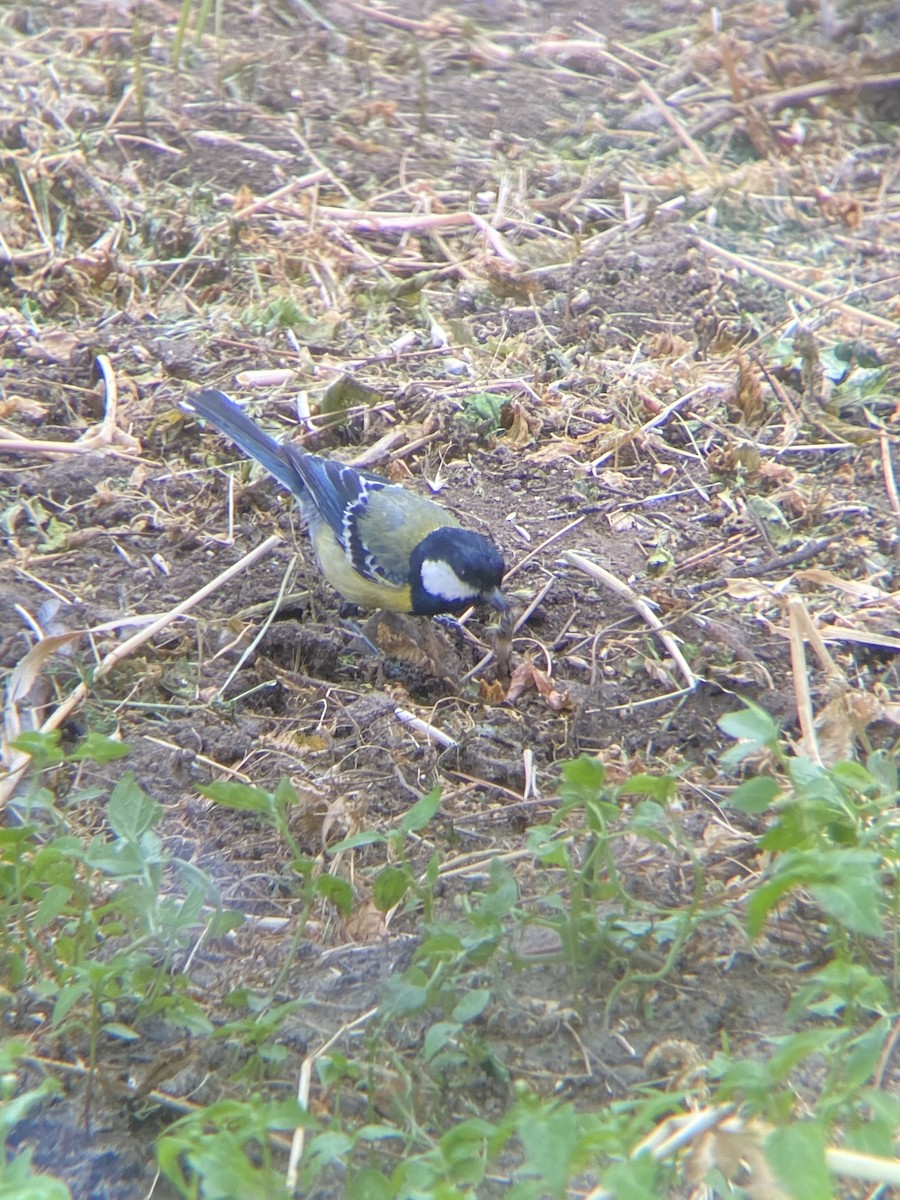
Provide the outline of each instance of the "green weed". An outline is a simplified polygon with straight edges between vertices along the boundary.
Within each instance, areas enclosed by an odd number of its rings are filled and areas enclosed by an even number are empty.
[[[217,804],[252,813],[275,831],[287,851],[283,883],[301,903],[285,965],[263,994],[241,987],[225,998],[236,1017],[215,1026],[178,971],[176,951],[203,930],[219,933],[243,918],[225,909],[206,875],[168,853],[157,832],[162,809],[126,772],[107,798],[105,831],[88,838],[72,836],[66,814],[80,793],[58,800],[67,766],[121,755],[121,744],[93,735],[67,753],[55,735],[21,739],[36,764],[30,787],[15,805],[22,824],[0,831],[0,944],[11,1003],[25,989],[49,1002],[49,1028],[82,1035],[93,1067],[102,1037],[137,1040],[142,1018],[154,1012],[193,1035],[234,1042],[242,1065],[230,1074],[231,1094],[173,1123],[157,1143],[160,1168],[179,1194],[191,1200],[286,1195],[283,1151],[297,1128],[306,1134],[298,1185],[342,1188],[352,1198],[461,1200],[499,1183],[517,1200],[568,1194],[573,1187],[604,1188],[609,1196],[660,1196],[702,1175],[711,1195],[738,1195],[723,1135],[676,1156],[663,1132],[700,1103],[728,1106],[710,1112],[739,1114],[743,1159],[791,1196],[830,1197],[835,1145],[865,1157],[875,1181],[894,1152],[900,1104],[880,1086],[880,1069],[897,1016],[897,766],[884,753],[826,768],[790,752],[771,716],[750,703],[719,722],[735,742],[719,764],[746,777],[727,797],[732,809],[766,825],[755,844],[766,868],[748,888],[742,905],[748,943],[765,962],[764,932],[797,900],[814,907],[828,954],[791,987],[788,1032],[764,1041],[752,1057],[733,1054],[726,1032],[717,1053],[697,1066],[680,1089],[637,1088],[597,1108],[537,1094],[519,1079],[505,1041],[491,1037],[491,1019],[515,1001],[523,981],[552,962],[567,968],[575,1006],[589,999],[599,969],[614,979],[604,998],[607,1024],[629,995],[664,986],[703,924],[735,920],[706,879],[699,854],[679,824],[680,775],[636,773],[613,784],[601,762],[586,756],[563,765],[552,817],[525,834],[532,872],[528,888],[500,855],[490,863],[486,879],[448,899],[441,892],[441,853],[414,865],[441,805],[438,790],[422,797],[389,831],[364,830],[329,848],[331,862],[305,854],[292,833],[291,812],[299,797],[286,779],[273,790],[220,781],[200,790]],[[314,1117],[296,1101],[270,1095],[271,1079],[289,1063],[283,1022],[306,1003],[301,996],[275,1003],[314,905],[351,913],[360,884],[381,913],[395,913],[422,934],[407,966],[387,978],[361,1037],[312,1056],[320,1102]],[[623,839],[659,848],[685,879],[682,895],[666,908],[635,891],[618,850]],[[49,1082],[30,1088],[20,1067],[25,1044],[4,1047],[4,1137],[55,1089]],[[65,1185],[35,1173],[27,1155],[7,1156],[0,1183],[36,1200],[66,1197]],[[517,939],[531,926],[554,933],[557,949],[536,964],[516,950]],[[367,850],[356,862],[357,889],[337,870],[351,851]],[[796,1163],[802,1162],[805,1185],[797,1191]]]

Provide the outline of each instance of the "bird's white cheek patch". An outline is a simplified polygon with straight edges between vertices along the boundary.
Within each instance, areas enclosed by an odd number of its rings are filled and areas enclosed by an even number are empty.
[[[461,579],[446,561],[426,559],[422,564],[421,571],[422,584],[427,593],[451,602],[473,600],[479,596],[479,591]]]

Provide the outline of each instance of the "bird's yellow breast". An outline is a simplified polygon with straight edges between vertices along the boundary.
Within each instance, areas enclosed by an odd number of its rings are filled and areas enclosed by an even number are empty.
[[[365,579],[356,572],[329,526],[322,523],[314,530],[310,530],[313,545],[320,568],[327,581],[348,601],[369,609],[382,609],[409,614],[412,608],[411,586],[407,583],[397,587]]]

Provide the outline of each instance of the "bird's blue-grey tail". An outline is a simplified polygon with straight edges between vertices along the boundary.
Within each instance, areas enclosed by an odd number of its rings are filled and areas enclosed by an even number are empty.
[[[191,394],[181,407],[208,421],[229,438],[247,455],[257,461],[287,488],[299,496],[305,491],[305,485],[279,444],[265,433],[244,411],[223,393],[215,389],[206,389]]]

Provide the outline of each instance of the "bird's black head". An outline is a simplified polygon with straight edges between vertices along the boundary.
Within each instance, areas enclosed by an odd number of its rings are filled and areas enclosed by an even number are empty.
[[[410,558],[410,582],[412,593],[412,612],[417,615],[436,615],[442,613],[458,613],[479,600],[484,600],[503,611],[508,605],[499,588],[506,568],[501,554],[489,539],[471,531],[450,527],[442,527],[432,532],[417,545]]]

